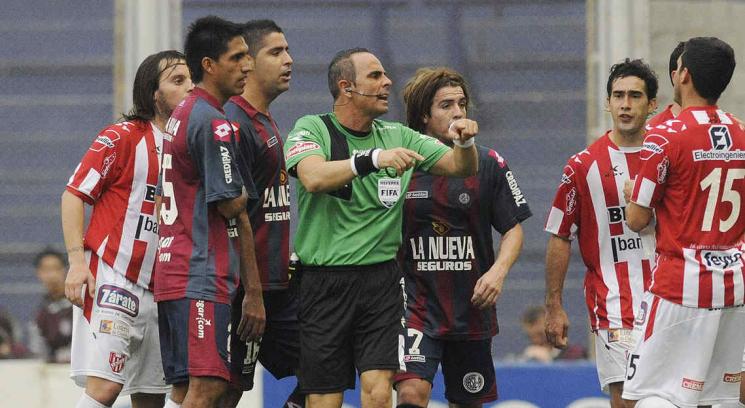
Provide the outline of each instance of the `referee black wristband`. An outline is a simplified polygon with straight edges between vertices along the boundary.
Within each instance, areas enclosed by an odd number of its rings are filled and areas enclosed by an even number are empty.
[[[353,164],[357,174],[360,178],[375,172],[379,169],[375,165],[373,159],[373,155],[375,151],[381,149],[370,149],[365,151],[361,152],[355,154],[353,158]]]

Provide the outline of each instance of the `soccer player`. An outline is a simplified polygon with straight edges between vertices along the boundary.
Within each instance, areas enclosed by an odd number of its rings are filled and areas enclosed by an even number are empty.
[[[70,267],[65,282],[65,295],[74,304],[71,375],[78,385],[86,388],[76,407],[110,407],[120,394],[130,394],[133,407],[162,407],[167,387],[164,382],[160,353],[157,310],[153,297],[153,270],[158,242],[158,229],[154,201],[166,121],[174,108],[193,87],[183,54],[176,51],[164,51],[147,57],[139,66],[133,85],[133,110],[124,116],[125,121],[108,126],[96,138],[71,177],[61,201],[61,219]],[[93,211],[84,237],[84,204],[92,205]]]
[[[231,98],[225,105],[226,116],[239,124],[238,167],[244,179],[252,178],[259,196],[259,200],[249,200],[247,209],[255,236],[256,252],[267,255],[257,260],[262,283],[264,304],[266,312],[266,326],[262,338],[248,343],[241,341],[236,332],[240,318],[240,305],[244,294],[240,285],[233,301],[231,352],[231,386],[221,402],[224,407],[236,407],[243,392],[252,389],[257,360],[278,379],[294,375],[298,367],[299,347],[297,312],[298,300],[295,281],[291,287],[288,273],[290,217],[289,182],[285,166],[282,137],[274,120],[269,112],[270,105],[278,96],[289,89],[293,61],[289,53],[289,47],[281,28],[272,20],[254,20],[243,25],[243,36],[249,48],[249,61],[251,66],[243,94]],[[305,397],[296,391],[291,394],[286,406],[303,407]]]
[[[683,107],[676,119],[649,131],[645,137],[641,168],[635,181],[627,214],[627,225],[636,232],[646,227],[656,213],[656,261],[651,288],[644,297],[635,328],[637,343],[629,358],[623,398],[627,400],[638,401],[636,407],[667,406],[689,407],[737,401],[745,340],[745,293],[743,261],[745,220],[741,213],[741,198],[745,192],[745,135],[731,115],[719,109],[715,104],[731,79],[735,66],[734,50],[726,43],[714,37],[696,37],[686,42],[673,79],[675,101]],[[669,401],[661,406],[660,399]]]
[[[648,131],[659,125],[662,125],[669,120],[673,119],[680,113],[681,109],[680,105],[674,101],[661,112],[649,119],[645,128]],[[669,67],[668,72],[672,84],[673,81],[673,75],[677,68],[677,61],[680,55],[682,54],[685,42],[679,42],[672,52],[669,59]]]
[[[400,273],[395,258],[401,242],[403,198],[414,170],[419,169],[450,176],[470,176],[478,170],[478,154],[472,138],[478,131],[477,123],[465,118],[454,121],[449,127],[448,138],[455,139],[453,150],[430,136],[420,134],[400,124],[378,120],[379,116],[387,112],[391,83],[380,61],[366,49],[356,48],[338,52],[329,65],[328,84],[334,100],[333,113],[306,116],[299,119],[287,139],[285,154],[289,172],[298,177],[299,222],[294,246],[303,265],[300,285],[301,303],[299,312],[301,353],[299,375],[301,390],[310,394],[306,400],[310,407],[341,407],[343,389],[355,387],[355,369],[360,372],[362,405],[366,407],[388,407],[391,403],[393,371],[403,368],[399,352],[403,298]]]
[[[586,267],[584,290],[591,328],[594,334],[598,376],[602,390],[610,395],[612,408],[623,407],[621,396],[624,378],[626,355],[633,346],[632,331],[642,295],[648,289],[653,262],[651,249],[644,251],[654,243],[628,228],[623,221],[627,203],[623,195],[624,182],[634,178],[639,170],[641,149],[646,118],[655,107],[658,84],[654,72],[642,60],[627,60],[612,66],[607,83],[607,107],[612,117],[613,127],[587,148],[571,157],[566,164],[545,228],[550,234],[546,256],[546,334],[550,343],[559,348],[566,348],[569,321],[562,304],[563,285],[569,262],[571,241],[578,237],[580,251]]]
[[[163,205],[160,211],[160,247],[155,285],[155,296],[158,306],[161,347],[166,382],[174,386],[167,406],[212,407],[226,390],[229,379],[228,351],[232,296],[238,284],[243,284],[246,296],[241,301],[242,315],[236,334],[242,339],[259,337],[263,330],[264,312],[260,283],[255,260],[252,232],[245,209],[248,196],[256,197],[250,179],[243,180],[235,164],[234,145],[236,139],[234,127],[226,118],[222,107],[229,97],[242,94],[249,66],[248,49],[238,25],[213,16],[198,19],[189,29],[185,43],[186,61],[196,86],[193,91],[174,111],[166,127],[162,172]]]
[[[407,371],[395,376],[398,406],[426,407],[429,402],[433,379],[440,363],[444,374],[446,399],[455,407],[477,407],[498,397],[491,351],[491,338],[498,333],[495,305],[507,274],[520,253],[523,240],[522,222],[532,214],[513,173],[503,158],[495,151],[478,145],[479,174],[465,178],[452,178],[416,171],[412,176],[404,203],[403,244],[399,253],[399,259],[404,273],[407,304],[404,355]],[[450,124],[467,116],[470,99],[468,86],[461,74],[446,68],[420,68],[407,83],[404,92],[408,127],[435,138],[448,146],[454,145],[447,135]],[[492,236],[492,227],[502,235],[499,253],[495,260]]]

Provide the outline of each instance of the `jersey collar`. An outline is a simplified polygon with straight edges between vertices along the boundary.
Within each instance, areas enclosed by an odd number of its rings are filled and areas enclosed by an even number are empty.
[[[222,106],[217,99],[201,87],[193,87],[192,94],[198,98],[204,99],[206,102],[222,113],[225,113]]]

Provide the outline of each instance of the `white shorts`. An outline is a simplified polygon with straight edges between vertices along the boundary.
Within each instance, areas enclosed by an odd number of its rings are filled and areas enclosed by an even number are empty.
[[[96,270],[96,295],[92,299],[86,295],[84,309],[74,307],[71,365],[71,376],[78,386],[85,387],[87,376],[99,377],[124,385],[120,395],[139,393],[159,394],[166,392],[171,388],[165,384],[160,350],[157,309],[151,292],[129,281],[121,274],[117,273],[109,266],[93,255]],[[91,254],[86,252],[86,259],[91,260]]]
[[[601,329],[596,331],[595,344],[595,351],[598,376],[602,391],[609,394],[609,384],[625,381],[625,377],[627,358],[634,346],[633,329],[611,329],[605,330]]]
[[[637,342],[627,364],[627,378],[624,386],[623,399],[636,400],[651,396],[658,396],[684,408],[738,401],[741,376],[741,355],[745,347],[745,307],[740,307],[714,310],[686,307],[661,299],[648,292],[644,296],[636,322],[634,332]]]

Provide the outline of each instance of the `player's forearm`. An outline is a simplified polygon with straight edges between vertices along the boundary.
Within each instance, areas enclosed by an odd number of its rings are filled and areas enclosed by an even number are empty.
[[[78,197],[66,190],[62,195],[60,211],[61,215],[61,221],[65,245],[68,256],[68,262],[72,265],[78,265],[85,264],[83,237],[84,219],[84,202]]]
[[[302,160],[297,166],[298,179],[305,189],[311,193],[323,193],[337,190],[352,182],[352,180],[356,177],[351,168],[350,159],[334,161],[326,161],[318,156],[312,156]]]
[[[221,215],[227,219],[237,218],[241,213],[245,212],[247,201],[247,194],[244,188],[241,195],[235,198],[222,200],[217,202],[217,207],[218,211]]]
[[[246,211],[244,211],[238,216],[238,220],[239,237],[241,249],[240,262],[240,274],[241,282],[244,288],[245,292],[260,296],[262,288],[256,259],[255,244],[252,228]]]
[[[549,239],[546,256],[546,290],[545,303],[547,307],[561,307],[562,303],[562,295],[565,278],[569,263],[571,245],[569,241],[552,235]]]
[[[635,203],[631,202],[625,208],[626,216],[626,220],[628,225],[631,230],[635,232],[639,232],[647,226],[651,220],[652,216],[652,211],[651,209],[640,206]]]
[[[523,240],[523,231],[521,225],[518,223],[502,236],[499,250],[497,258],[492,267],[492,269],[497,271],[499,279],[504,279],[519,256],[522,248]]]

